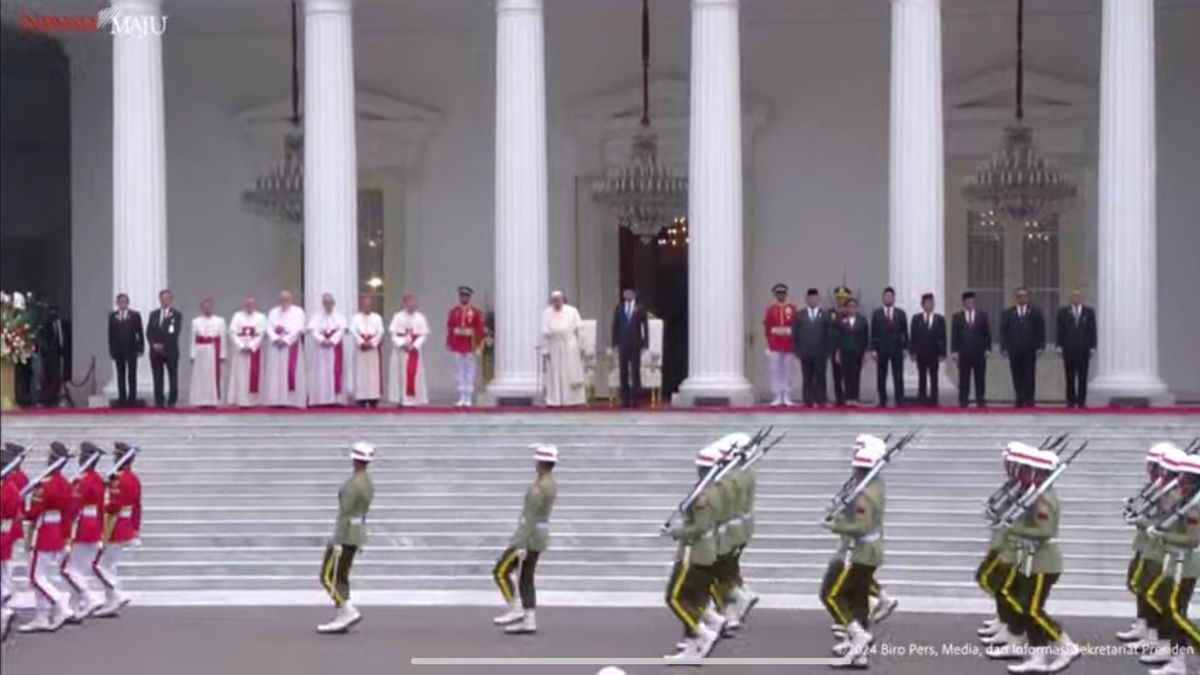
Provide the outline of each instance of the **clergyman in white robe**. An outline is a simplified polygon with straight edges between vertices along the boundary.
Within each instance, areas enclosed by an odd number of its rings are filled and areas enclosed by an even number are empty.
[[[545,404],[552,407],[582,405],[586,404],[586,391],[583,362],[579,336],[581,328],[581,317],[574,307],[565,303],[562,293],[557,290],[552,296],[552,303],[544,312],[542,326],[543,346],[546,354],[545,391]]]
[[[203,301],[203,314],[193,319],[191,323],[191,335],[190,358],[192,366],[189,393],[189,402],[194,406],[216,407],[221,404],[222,362],[227,358],[228,346],[225,336],[226,326],[224,318],[212,314],[213,307],[210,298]]]
[[[229,333],[232,344],[229,357],[230,373],[226,395],[226,404],[245,408],[260,405],[260,392],[263,387],[263,368],[262,347],[264,338],[269,330],[266,316],[257,310],[256,300],[248,297],[242,309],[234,314],[229,324]]]
[[[346,371],[343,339],[348,327],[345,317],[336,310],[332,296],[326,293],[322,299],[323,311],[319,311],[310,319],[308,328],[309,336],[308,344],[310,371],[308,404],[316,406],[344,404]]]
[[[286,292],[281,295],[281,304],[270,311],[267,318],[268,334],[265,393],[265,404],[269,406],[287,406],[301,408],[305,407],[307,396],[303,349],[306,319],[304,310],[292,304],[291,294]]]
[[[354,397],[357,402],[373,408],[383,396],[383,366],[382,345],[386,336],[382,317],[371,309],[371,299],[365,296],[360,304],[360,311],[354,314],[350,322],[350,331],[356,348],[354,368]]]
[[[423,346],[431,331],[425,316],[416,310],[414,305],[394,315],[389,328],[393,348],[389,371],[389,400],[402,406],[424,405],[428,403],[425,373],[425,359],[423,353]]]

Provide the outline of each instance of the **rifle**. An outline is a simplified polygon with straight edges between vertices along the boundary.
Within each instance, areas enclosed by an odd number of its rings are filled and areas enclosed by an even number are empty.
[[[1127,499],[1123,515],[1126,522],[1130,524],[1135,524],[1149,513],[1155,504],[1164,496],[1176,488],[1180,482],[1178,476],[1164,483],[1164,475],[1155,480],[1148,482],[1135,497]],[[1200,450],[1200,436],[1187,445],[1186,454],[1194,454]]]
[[[62,469],[69,462],[69,457],[60,457],[49,465],[23,488],[20,493],[21,498],[24,499],[38,487],[43,479]]]
[[[21,464],[31,450],[27,447],[19,453],[10,462],[0,469],[0,479],[6,477],[11,473],[20,467]]]
[[[735,453],[731,452],[720,459],[701,477],[663,524],[662,529],[665,530],[669,528],[672,520],[678,515],[685,514],[692,508],[698,498],[708,487],[714,483],[717,477],[728,465],[736,460]],[[773,427],[769,427],[759,431],[746,446],[751,447],[761,442]]]
[[[87,471],[95,467],[98,463],[102,453],[95,452],[85,460],[71,480],[77,479]]]
[[[984,511],[986,517],[994,520],[997,516],[996,511],[1001,504],[1012,501],[1015,497],[1011,490],[1017,486],[1017,479],[1010,477],[991,495],[986,499]],[[1039,449],[1048,450],[1054,450],[1069,438],[1069,434],[1065,433],[1057,437],[1049,436],[1039,445]]]
[[[104,477],[106,483],[110,482],[118,473],[122,469],[140,453],[140,448],[133,446],[118,459],[114,462],[113,466]],[[98,459],[99,453],[96,454]]]
[[[774,439],[771,443],[752,455],[747,459],[744,460],[744,465],[739,469],[744,471],[752,467],[755,463],[763,458],[768,452],[782,441],[786,436],[786,431]]]
[[[1032,507],[1037,501],[1058,479],[1063,473],[1088,445],[1088,441],[1085,441],[1070,454],[1066,456],[1049,476],[1038,486],[1032,486],[1019,496],[1004,514],[993,522],[993,526],[1010,527]]]
[[[896,454],[915,438],[919,431],[919,429],[907,434],[896,443],[888,448],[883,456],[867,473],[862,479],[857,481],[852,477],[846,481],[836,495],[832,498],[824,519],[826,523],[831,522],[854,502],[857,498],[891,460]]]
[[[1154,526],[1154,530],[1165,531],[1171,529],[1190,511],[1200,506],[1200,490],[1197,490],[1188,500],[1179,506],[1171,513]]]

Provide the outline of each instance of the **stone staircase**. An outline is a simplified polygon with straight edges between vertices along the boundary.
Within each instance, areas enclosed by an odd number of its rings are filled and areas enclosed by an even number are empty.
[[[123,566],[126,583],[134,591],[171,597],[198,592],[312,594],[317,566],[335,514],[337,487],[349,469],[344,446],[359,438],[376,444],[378,459],[372,468],[377,493],[369,520],[371,541],[355,567],[355,590],[418,594],[441,591],[492,598],[491,566],[514,527],[524,489],[532,478],[530,443],[549,442],[560,446],[559,497],[553,516],[552,552],[539,563],[539,587],[551,596],[597,598],[615,595],[655,604],[669,571],[674,546],[657,534],[659,526],[695,478],[692,459],[698,447],[726,433],[770,424],[788,436],[760,466],[757,537],[744,559],[746,575],[764,597],[812,598],[835,541],[818,523],[827,500],[847,476],[849,451],[856,434],[902,432],[921,426],[921,436],[888,470],[887,562],[879,575],[893,593],[945,608],[979,596],[971,578],[987,538],[979,504],[1001,481],[1000,450],[1009,439],[1037,443],[1047,435],[1065,432],[1090,441],[1089,449],[1058,484],[1063,511],[1061,540],[1067,570],[1056,588],[1056,599],[1087,603],[1121,602],[1131,531],[1120,521],[1120,501],[1140,486],[1145,448],[1159,439],[1185,443],[1200,432],[1200,417],[1180,415],[769,413],[664,412],[614,413],[471,412],[411,414],[234,414],[5,416],[3,439],[32,444],[39,450],[25,468],[33,474],[50,440],[136,443],[144,449],[137,465],[145,486],[143,544]]]

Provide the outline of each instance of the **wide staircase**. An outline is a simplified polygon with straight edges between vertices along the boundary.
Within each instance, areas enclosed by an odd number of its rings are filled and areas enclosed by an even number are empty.
[[[847,477],[850,449],[857,433],[901,433],[920,427],[920,437],[888,469],[887,560],[879,575],[893,593],[911,600],[910,606],[934,610],[983,607],[971,578],[989,535],[980,514],[981,500],[1001,482],[1001,448],[1010,439],[1034,443],[1063,431],[1091,444],[1059,483],[1065,573],[1056,589],[1056,600],[1084,613],[1113,613],[1122,609],[1130,529],[1120,518],[1121,501],[1142,483],[1145,448],[1159,439],[1185,444],[1200,432],[1200,417],[1180,415],[773,413],[469,413],[234,414],[5,416],[2,437],[38,448],[25,469],[35,474],[49,441],[132,442],[144,449],[136,464],[145,486],[142,544],[123,567],[128,588],[167,603],[206,596],[236,603],[241,595],[315,599],[316,568],[335,516],[337,488],[350,469],[345,446],[360,438],[377,446],[377,460],[371,467],[377,492],[369,520],[370,543],[355,566],[355,590],[397,602],[492,602],[491,567],[514,527],[524,491],[532,478],[531,443],[555,443],[560,449],[558,500],[552,518],[552,551],[539,562],[539,587],[552,604],[657,604],[672,560],[673,544],[659,535],[659,527],[696,478],[692,460],[698,448],[723,434],[771,425],[788,436],[758,467],[757,535],[743,561],[748,580],[771,604],[810,606],[835,542],[818,523],[830,496]]]

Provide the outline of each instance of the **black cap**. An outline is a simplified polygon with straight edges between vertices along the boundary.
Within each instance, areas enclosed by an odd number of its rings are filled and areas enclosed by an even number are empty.
[[[15,443],[10,442],[6,442],[2,445],[4,450],[11,453],[15,455],[25,452],[25,447]]]
[[[961,295],[962,300],[970,299],[976,297],[975,291],[971,291],[967,290],[969,291],[964,291]]]
[[[114,456],[118,457],[132,450],[132,446],[124,442],[118,441],[114,443]]]
[[[0,450],[0,467],[6,466],[16,458],[20,453],[20,451],[15,449],[22,447],[11,443],[5,443],[3,447]]]
[[[464,285],[458,287],[458,293],[461,297],[461,295],[469,295],[467,296],[473,295],[473,289],[468,286]]]
[[[807,297],[808,296],[818,295],[820,294],[818,289],[814,288],[809,288],[806,292]]]
[[[56,441],[51,443],[50,448],[50,455],[52,459],[67,458],[71,456],[69,448],[61,442]]]
[[[787,285],[782,283],[776,283],[772,288],[772,293],[776,294],[781,293],[788,293],[789,289]]]
[[[933,300],[934,298],[934,294],[932,293],[927,293],[929,292],[925,293],[921,296],[921,302],[924,302],[926,300]]]
[[[89,441],[85,441],[80,446],[81,458],[85,459],[96,453],[104,454],[104,450],[97,445]]]
[[[893,287],[889,286],[884,288],[883,294],[892,293],[894,296],[895,292],[895,291]]]

